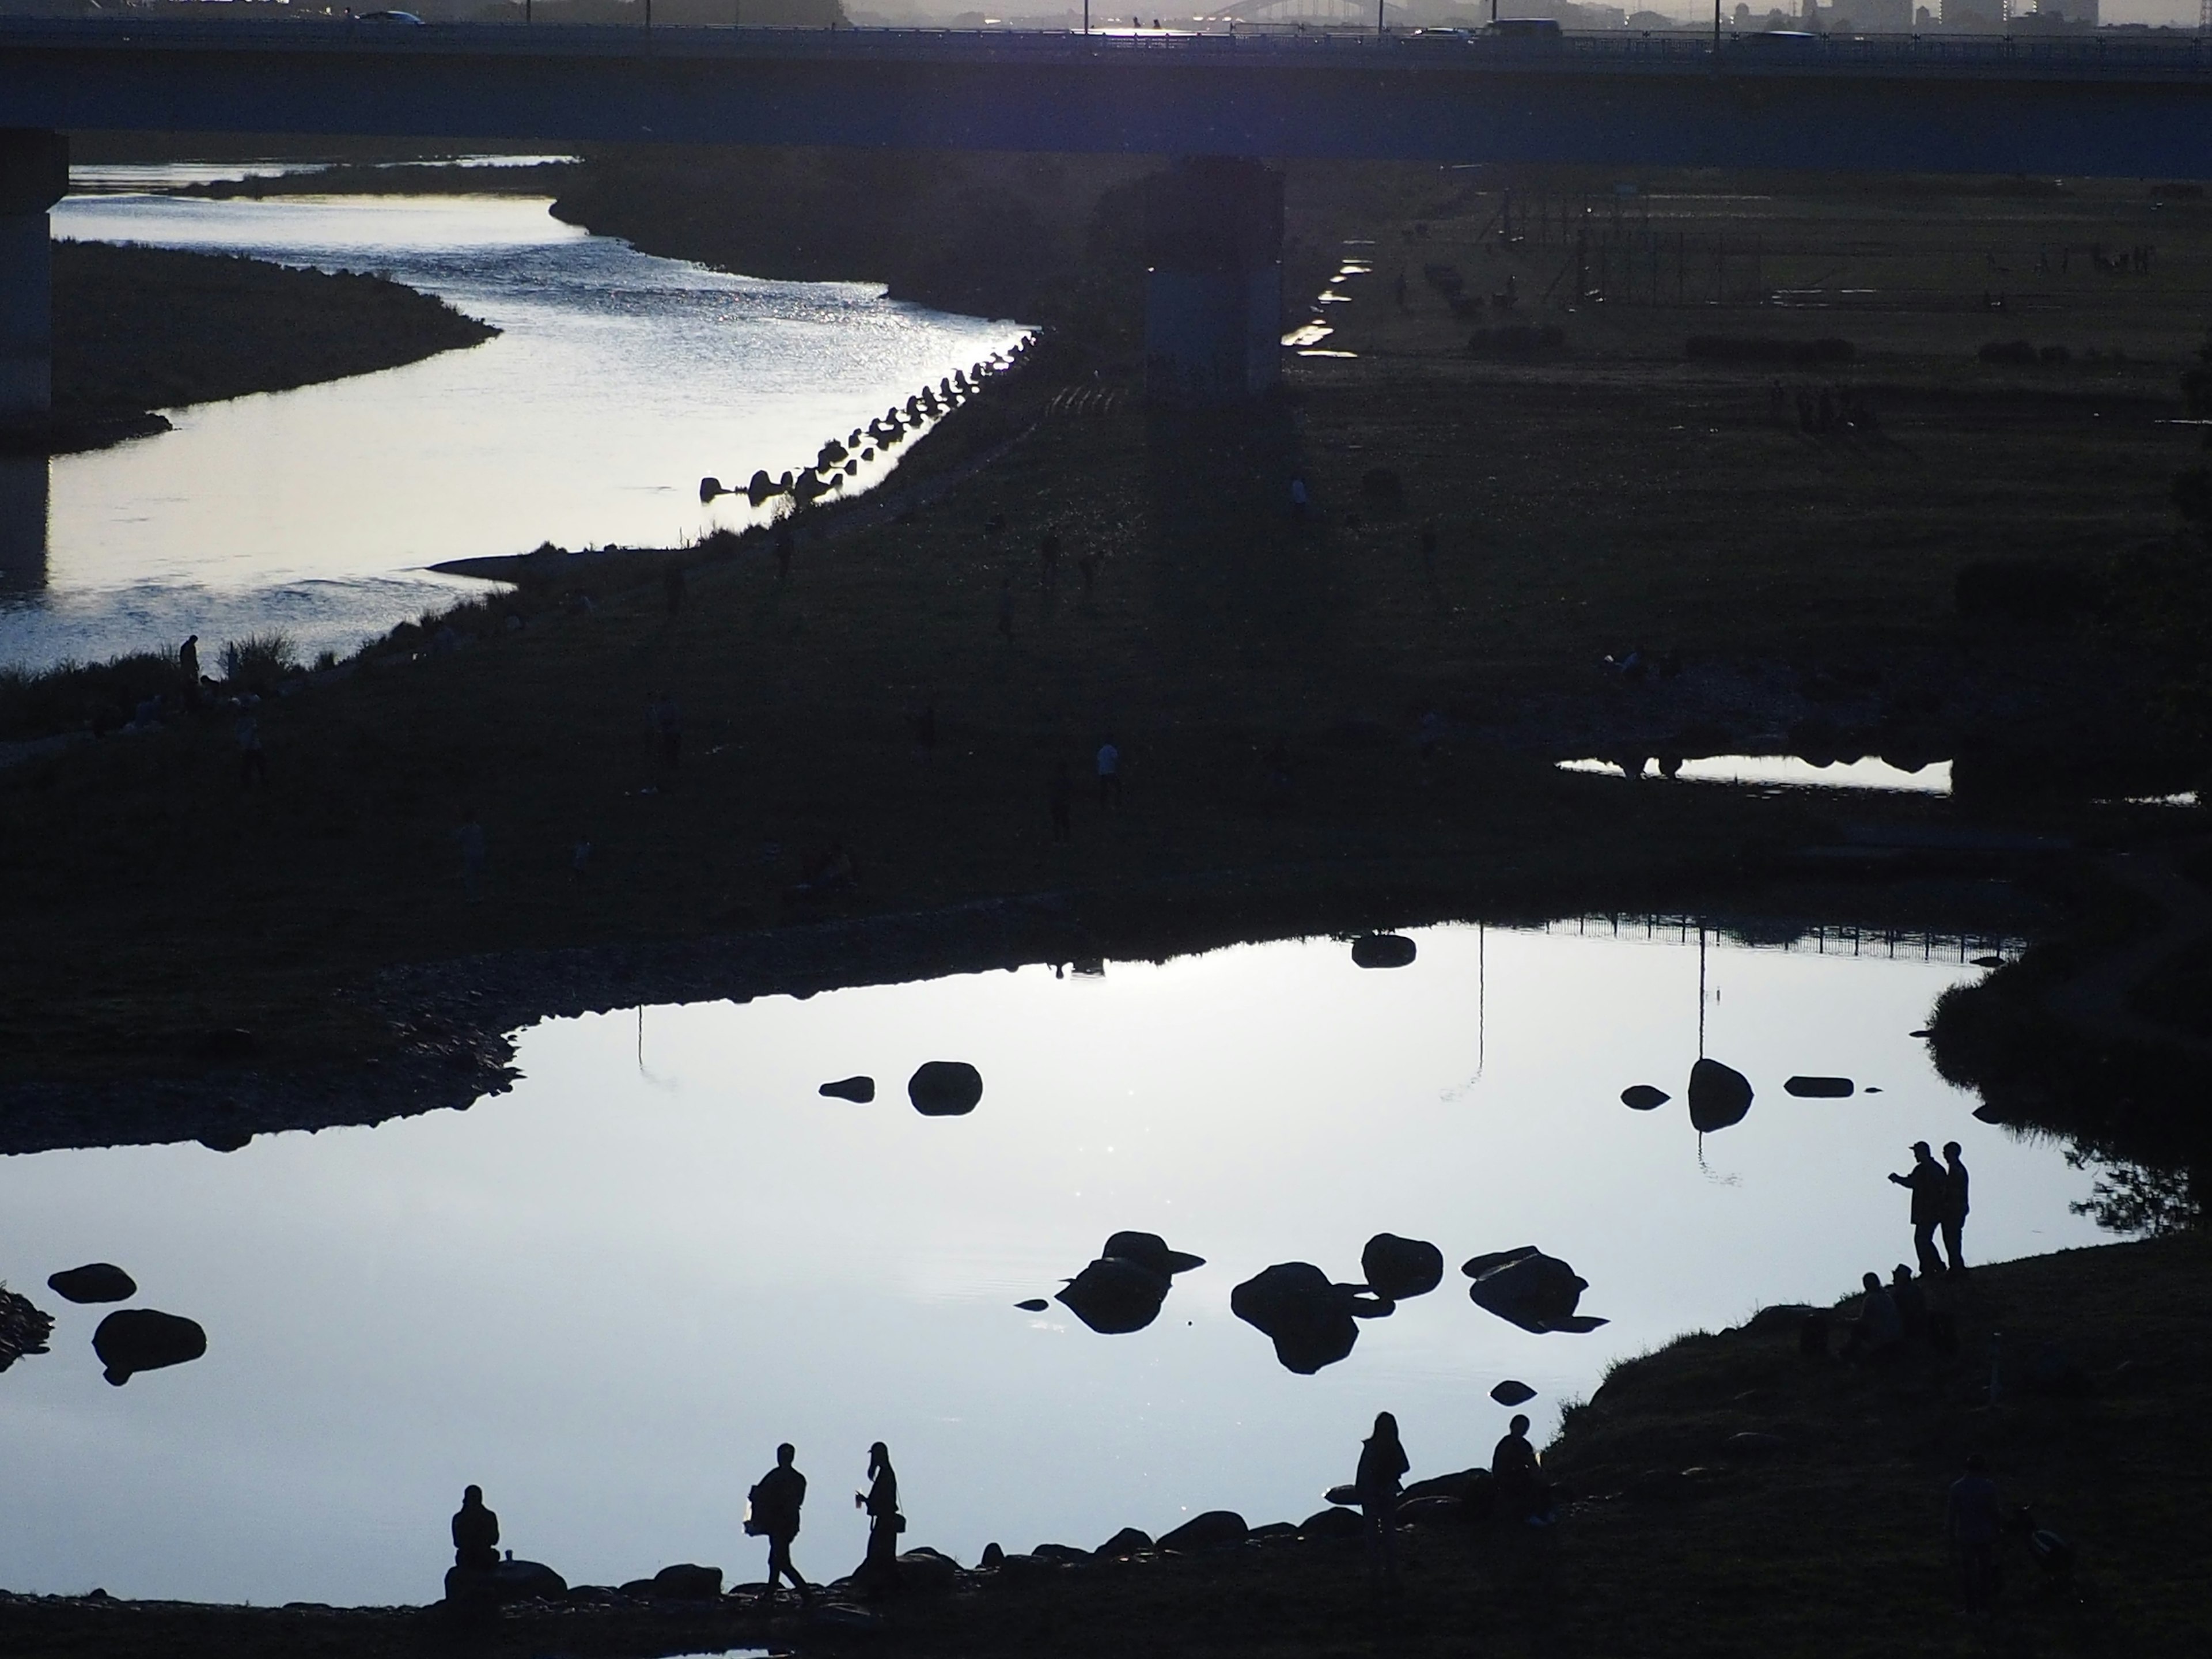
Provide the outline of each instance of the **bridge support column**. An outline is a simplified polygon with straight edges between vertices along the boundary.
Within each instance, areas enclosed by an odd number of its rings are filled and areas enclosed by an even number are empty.
[[[1187,406],[1231,404],[1264,394],[1279,383],[1284,213],[1283,177],[1255,160],[1197,156],[1146,181],[1146,377],[1148,398]]]
[[[0,429],[42,427],[50,417],[52,404],[52,258],[48,210],[67,192],[68,141],[59,133],[35,130],[0,129]]]

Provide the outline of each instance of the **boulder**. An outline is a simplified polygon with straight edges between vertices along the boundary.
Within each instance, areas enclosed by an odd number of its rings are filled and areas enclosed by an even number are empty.
[[[995,1540],[987,1543],[979,1559],[979,1565],[985,1568],[996,1566],[1001,1564],[1005,1559],[1005,1554],[1000,1546]]]
[[[1401,1504],[1434,1497],[1449,1498],[1455,1501],[1462,1499],[1477,1476],[1486,1476],[1486,1470],[1471,1469],[1424,1479],[1409,1484],[1404,1487],[1401,1494]]]
[[[1855,1091],[1855,1084],[1849,1078],[1797,1075],[1788,1078],[1784,1085],[1786,1094],[1801,1098],[1839,1098],[1850,1097]]]
[[[1285,1539],[1295,1539],[1298,1534],[1298,1526],[1295,1523],[1279,1522],[1263,1524],[1251,1528],[1250,1538],[1255,1541],[1271,1541]]]
[[[957,1587],[960,1570],[955,1562],[934,1551],[919,1550],[902,1553],[894,1562],[901,1592],[921,1594],[945,1594]]]
[[[1565,1261],[1546,1255],[1534,1245],[1472,1258],[1461,1270],[1472,1279],[1469,1297],[1478,1305],[1531,1333],[1588,1332],[1608,1322],[1577,1312],[1580,1295],[1589,1286]]]
[[[1752,1087],[1744,1075],[1716,1060],[1700,1057],[1692,1068],[1687,1092],[1689,1114],[1693,1126],[1700,1133],[1715,1132],[1742,1121],[1754,1099]]]
[[[108,1315],[95,1330],[92,1344],[110,1383],[120,1387],[137,1373],[193,1361],[205,1354],[207,1344],[204,1328],[190,1319],[151,1310],[127,1310]]]
[[[1245,1519],[1235,1512],[1224,1510],[1204,1512],[1160,1537],[1157,1543],[1161,1550],[1184,1553],[1240,1545],[1250,1535]]]
[[[1118,1531],[1094,1553],[1100,1558],[1123,1558],[1153,1548],[1154,1541],[1149,1534],[1132,1527],[1125,1527]]]
[[[821,1085],[818,1092],[821,1097],[839,1099],[859,1103],[870,1103],[875,1097],[875,1083],[872,1077],[858,1075]]]
[[[1425,1294],[1435,1290],[1442,1280],[1444,1263],[1441,1250],[1432,1243],[1383,1232],[1371,1237],[1362,1251],[1361,1265],[1368,1286],[1379,1297],[1394,1302]]]
[[[1672,1097],[1667,1093],[1650,1085],[1636,1085],[1623,1091],[1620,1096],[1621,1102],[1632,1109],[1641,1111],[1652,1110],[1667,1103]]]
[[[1460,1497],[1443,1494],[1430,1494],[1401,1501],[1396,1511],[1396,1518],[1401,1525],[1431,1523],[1440,1522],[1459,1522],[1464,1517]]]
[[[502,1604],[530,1601],[564,1599],[568,1590],[565,1579],[544,1564],[526,1560],[511,1559],[500,1562],[488,1572],[495,1598]]]
[[[1121,1230],[1109,1236],[1099,1255],[1131,1261],[1164,1278],[1206,1265],[1203,1258],[1171,1249],[1162,1237],[1153,1233]]]
[[[1333,1505],[1358,1507],[1361,1501],[1356,1483],[1346,1482],[1333,1486],[1324,1492],[1324,1501]]]
[[[1495,1385],[1489,1392],[1489,1397],[1500,1405],[1510,1408],[1519,1406],[1535,1397],[1536,1391],[1525,1383],[1516,1379],[1504,1379]]]
[[[1417,952],[1414,941],[1400,935],[1383,933],[1365,935],[1353,941],[1352,953],[1354,964],[1364,969],[1395,969],[1409,965],[1415,960]]]
[[[1044,1543],[1034,1547],[1029,1554],[1038,1559],[1060,1563],[1071,1563],[1089,1560],[1090,1553],[1079,1547],[1054,1543]]]
[[[647,1577],[625,1582],[618,1589],[618,1594],[635,1601],[652,1599],[653,1592],[653,1580]]]
[[[1101,1334],[1127,1334],[1146,1328],[1157,1317],[1170,1287],[1170,1279],[1127,1259],[1108,1256],[1092,1261],[1055,1297],[1090,1328]]]
[[[679,1564],[664,1567],[653,1577],[650,1593],[655,1599],[675,1601],[702,1601],[719,1598],[722,1593],[723,1574],[720,1568],[689,1564]]]
[[[1231,1291],[1231,1312],[1271,1337],[1279,1363],[1296,1374],[1310,1375],[1347,1356],[1357,1340],[1356,1318],[1386,1316],[1395,1304],[1361,1295],[1364,1287],[1332,1283],[1320,1269],[1307,1262],[1274,1264]]]
[[[1356,1510],[1348,1507],[1331,1506],[1310,1516],[1298,1527],[1301,1536],[1310,1540],[1352,1538],[1359,1535],[1363,1528],[1363,1516]]]
[[[924,1063],[912,1076],[908,1085],[908,1097],[916,1112],[929,1117],[963,1115],[973,1111],[982,1095],[982,1080],[977,1069],[966,1062],[939,1060]]]
[[[137,1293],[137,1285],[125,1271],[113,1265],[100,1261],[53,1273],[47,1281],[51,1289],[68,1301],[82,1305],[125,1301]]]

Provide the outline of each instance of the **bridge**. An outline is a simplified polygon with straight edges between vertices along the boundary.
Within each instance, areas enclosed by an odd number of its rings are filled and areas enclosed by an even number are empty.
[[[46,210],[66,186],[65,130],[383,136],[499,141],[773,144],[1153,154],[1182,157],[1319,158],[2199,178],[2212,175],[2212,42],[2199,37],[1841,37],[1631,33],[1521,38],[1431,33],[1210,33],[539,27],[514,24],[402,25],[308,19],[266,23],[101,18],[0,21],[0,418],[42,417],[46,404]]]

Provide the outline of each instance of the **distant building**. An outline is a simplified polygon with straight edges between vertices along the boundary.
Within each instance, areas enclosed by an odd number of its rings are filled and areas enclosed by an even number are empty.
[[[1942,0],[1941,22],[1946,30],[2002,31],[2010,17],[2008,0]]]
[[[2100,0],[2036,0],[2032,15],[2039,20],[2050,20],[2079,27],[2095,27],[2100,24]]]
[[[1821,26],[1832,32],[1851,33],[1909,33],[1912,29],[1912,0],[1838,0],[1823,11]]]

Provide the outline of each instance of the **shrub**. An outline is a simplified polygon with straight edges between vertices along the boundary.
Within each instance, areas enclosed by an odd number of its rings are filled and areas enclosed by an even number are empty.
[[[159,694],[177,695],[183,690],[183,677],[176,660],[166,653],[136,653],[100,664],[62,663],[41,671],[0,667],[0,738],[33,738],[90,726],[99,730],[126,722],[140,703]]]
[[[225,680],[261,691],[272,687],[278,679],[298,667],[295,647],[290,637],[280,632],[269,632],[225,643],[220,657]]]

